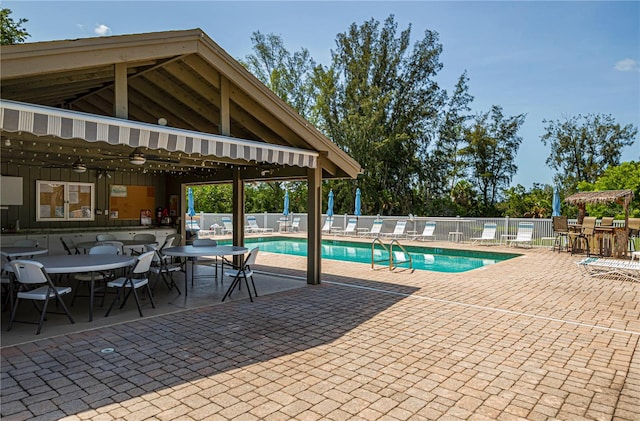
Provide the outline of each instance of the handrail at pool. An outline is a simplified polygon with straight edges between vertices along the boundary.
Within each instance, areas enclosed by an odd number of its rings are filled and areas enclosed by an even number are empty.
[[[412,258],[405,248],[397,239],[393,239],[390,243],[390,264],[389,269],[392,270],[396,268],[398,264],[409,263],[409,269],[413,270]],[[394,244],[398,246],[402,251],[404,255],[408,257],[408,260],[403,260],[395,261],[394,256],[393,250]]]
[[[371,266],[374,271],[375,269],[375,263],[388,262],[388,267],[390,271],[394,270],[398,264],[409,263],[409,267],[413,272],[413,267],[412,258],[405,248],[397,239],[393,239],[388,246],[384,244],[380,238],[375,238],[371,244]],[[375,256],[375,252],[376,244],[380,245],[384,251],[388,253],[389,258],[380,259],[376,260],[374,256]],[[394,255],[393,249],[394,245],[400,248],[404,255],[404,256],[408,257],[408,260],[395,260]]]
[[[380,240],[381,239],[377,237],[372,241],[371,248],[371,267],[374,271],[375,269],[375,263],[384,262],[389,262],[389,268],[391,269],[392,262],[391,258],[391,254],[389,248]],[[388,253],[389,253],[390,258],[386,259],[375,260],[374,256],[375,246],[377,244],[378,244]]]

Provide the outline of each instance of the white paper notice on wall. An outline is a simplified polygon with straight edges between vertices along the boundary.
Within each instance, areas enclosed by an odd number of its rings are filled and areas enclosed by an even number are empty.
[[[0,176],[0,206],[23,205],[23,177]]]

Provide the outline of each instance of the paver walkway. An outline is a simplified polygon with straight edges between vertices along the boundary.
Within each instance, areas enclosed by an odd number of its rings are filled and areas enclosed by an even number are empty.
[[[195,309],[2,349],[2,419],[181,420],[420,420],[425,419],[476,420],[640,420],[640,283],[582,277],[574,262],[578,258],[541,249],[524,251],[524,256],[464,274],[445,274],[422,271],[396,273],[370,270],[367,265],[323,261],[324,283],[264,296],[251,303],[247,300]],[[263,270],[271,266],[295,276],[305,267],[304,258],[287,257],[285,271],[282,256],[263,253],[258,260]]]

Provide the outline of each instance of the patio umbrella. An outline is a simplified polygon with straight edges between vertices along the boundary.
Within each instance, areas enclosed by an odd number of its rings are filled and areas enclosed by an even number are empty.
[[[361,216],[361,192],[359,188],[358,187],[356,191],[355,202],[355,206],[354,215],[357,216]]]
[[[191,187],[189,187],[187,191],[188,207],[187,214],[191,217],[191,221],[192,221],[192,217],[195,215],[194,202],[193,192]]]
[[[284,201],[283,214],[284,216],[288,216],[289,212],[289,201],[290,203],[288,191],[285,192]]]
[[[553,201],[552,206],[552,216],[560,216],[561,214],[561,205],[559,189],[556,187],[554,191]]]
[[[328,205],[327,212],[327,216],[331,217],[335,213],[333,212],[334,202],[334,194],[332,190],[330,190],[328,198]]]

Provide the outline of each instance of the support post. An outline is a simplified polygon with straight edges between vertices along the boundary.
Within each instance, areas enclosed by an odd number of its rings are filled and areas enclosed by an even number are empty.
[[[313,285],[321,283],[321,246],[322,236],[321,232],[322,202],[322,192],[321,188],[322,182],[322,170],[319,164],[318,168],[308,169],[307,173],[308,191],[307,205],[308,213],[308,231],[307,240],[308,246],[307,269],[307,283]]]
[[[232,239],[233,245],[240,246],[244,246],[244,183],[241,177],[241,173],[239,168],[236,165],[233,169],[232,191],[232,202],[233,216],[232,214],[233,230]],[[242,262],[243,256],[238,256],[234,256],[234,263],[236,266],[240,266]]]

